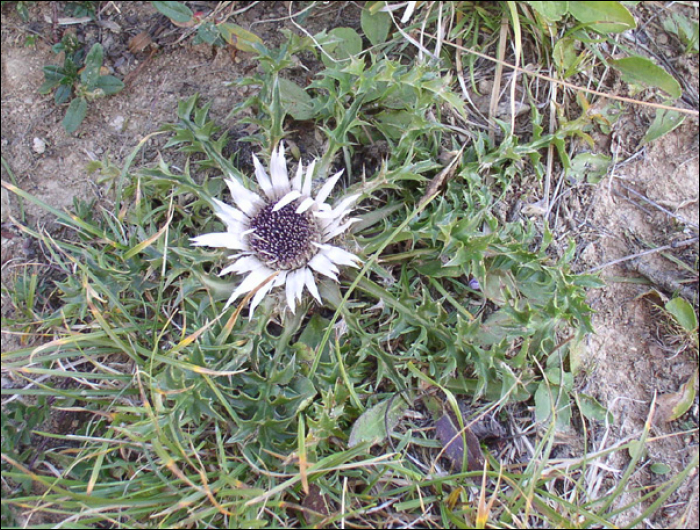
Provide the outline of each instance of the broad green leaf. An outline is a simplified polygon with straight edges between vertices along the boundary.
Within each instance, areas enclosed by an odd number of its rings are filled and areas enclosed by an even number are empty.
[[[39,94],[47,94],[54,88],[60,84],[65,76],[65,74],[62,67],[58,65],[47,65],[43,69],[45,80],[39,89]]]
[[[387,39],[392,22],[391,17],[387,12],[379,11],[373,13],[366,4],[361,13],[361,26],[367,38],[373,46],[384,43]]]
[[[392,429],[396,426],[408,407],[408,405],[401,395],[396,396],[383,401],[365,411],[355,422],[351,431],[348,443],[349,447],[353,447],[364,442],[369,442],[375,444],[380,442],[387,437],[387,428]]]
[[[543,382],[539,384],[534,396],[535,404],[535,415],[536,421],[546,426],[548,421],[552,419],[553,406],[552,399],[556,400],[560,391],[558,386],[549,384]],[[554,412],[556,416],[556,430],[563,430],[569,426],[571,417],[571,409],[567,392],[562,392],[561,397],[562,403],[559,403]]]
[[[229,23],[222,23],[217,25],[218,30],[225,41],[239,50],[246,52],[256,52],[255,45],[263,44],[262,39],[257,35],[235,24]]]
[[[608,62],[620,72],[623,80],[628,83],[639,84],[644,86],[660,88],[674,98],[680,97],[682,93],[680,85],[675,79],[662,68],[646,58],[636,56],[619,59],[612,59]]]
[[[633,17],[624,5],[618,2],[612,1],[578,1],[574,2],[569,2],[569,13],[580,22],[586,24],[590,28],[599,33],[620,33],[636,27],[636,23]]]
[[[95,86],[100,76],[100,71],[103,61],[103,51],[102,46],[98,43],[93,45],[85,59],[85,66],[81,74],[81,82],[86,86],[88,90],[92,90]]]
[[[188,23],[193,17],[193,12],[183,3],[175,1],[153,1],[152,4],[158,11],[173,21],[179,23]]]
[[[61,105],[68,102],[70,100],[72,93],[72,86],[69,84],[62,84],[58,86],[54,95],[54,100],[57,105]]]
[[[691,333],[696,332],[698,327],[698,321],[693,306],[684,299],[679,297],[671,299],[665,306],[665,309],[674,317],[676,321],[686,332]]]
[[[63,121],[63,125],[66,131],[70,133],[75,132],[82,122],[86,115],[87,109],[87,101],[83,98],[74,98],[71,102]]]
[[[95,88],[100,89],[104,92],[104,95],[112,95],[117,93],[123,89],[124,85],[122,81],[116,77],[111,75],[103,75],[105,76],[100,76],[95,85]]]
[[[588,152],[577,154],[571,162],[571,167],[569,173],[570,176],[580,181],[584,179],[592,183],[597,183],[605,176],[612,161],[611,157],[603,154],[596,154]]]
[[[648,451],[645,444],[640,440],[631,440],[628,444],[628,453],[632,459],[637,459],[645,457]]]
[[[576,376],[583,365],[583,361],[586,357],[586,352],[585,341],[582,339],[577,337],[572,340],[569,347],[569,361],[571,373]]]
[[[536,11],[549,22],[554,22],[559,21],[562,17],[566,15],[569,9],[569,1],[528,1],[527,3]]]
[[[331,30],[328,34],[329,40],[322,48],[336,61],[342,61],[360,53],[362,50],[362,39],[354,29],[345,27],[341,27]],[[322,60],[327,67],[332,67],[335,63],[324,54],[321,55]]]
[[[567,77],[574,72],[569,73],[569,71],[577,62],[578,58],[578,54],[576,50],[576,40],[570,37],[566,37],[557,41],[553,50],[553,58],[556,66],[561,75]]]
[[[685,116],[678,112],[664,109],[657,110],[655,118],[641,141],[642,145],[650,143],[660,138],[666,134],[674,130],[684,122]]]
[[[558,366],[552,366],[547,369],[546,374],[548,381],[553,384],[557,386],[563,386],[565,391],[570,392],[573,388],[573,374],[570,372],[560,370],[562,369]],[[550,357],[550,360],[554,358],[555,357]]]
[[[198,26],[197,32],[197,41],[195,42],[201,41],[213,45],[219,40],[218,44],[221,45],[222,43],[220,39],[222,35],[221,33],[215,24],[207,21]]]
[[[606,283],[596,276],[592,275],[580,274],[572,277],[572,283],[578,286],[586,288],[592,288],[599,289],[605,287]]]
[[[650,465],[650,469],[653,473],[659,475],[663,475],[671,472],[672,468],[668,464],[660,462],[656,462]]]
[[[611,425],[613,421],[613,417],[611,412],[594,398],[585,394],[578,393],[577,398],[577,402],[582,415],[590,420],[602,421],[606,421]]]
[[[302,121],[314,118],[313,101],[308,92],[292,81],[279,77],[280,104],[285,113],[289,115],[296,120]]]
[[[551,401],[549,393],[552,390],[545,384],[539,384],[535,393],[534,400],[535,398],[535,418],[537,422],[543,423],[550,417],[552,410]]]

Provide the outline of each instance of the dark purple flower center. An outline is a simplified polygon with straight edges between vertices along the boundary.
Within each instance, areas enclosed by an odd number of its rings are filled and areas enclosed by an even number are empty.
[[[285,206],[277,211],[273,211],[275,203],[267,204],[251,219],[250,228],[255,230],[247,236],[249,245],[258,258],[271,268],[277,270],[291,270],[304,266],[316,253],[318,249],[312,243],[318,243],[319,231],[311,212],[296,213],[297,206],[296,201]]]

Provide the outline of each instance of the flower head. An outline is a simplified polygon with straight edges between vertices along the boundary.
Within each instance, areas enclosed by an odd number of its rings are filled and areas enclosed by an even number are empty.
[[[239,297],[259,287],[251,302],[250,314],[272,288],[284,285],[287,304],[293,313],[305,287],[320,304],[321,299],[314,277],[314,271],[337,281],[338,265],[358,266],[359,258],[350,252],[328,243],[349,228],[357,219],[345,219],[356,203],[359,194],[348,196],[331,205],[325,202],[342,174],[342,170],[329,178],[313,197],[312,184],[315,161],[311,162],[304,173],[301,161],[294,177],[290,181],[284,155],[284,146],[280,142],[279,149],[272,152],[269,177],[255,154],[253,158],[256,178],[262,194],[249,190],[233,177],[226,179],[235,207],[213,198],[215,213],[226,224],[227,232],[203,234],[192,239],[193,245],[225,248],[237,251],[232,257],[233,261],[221,271],[220,275],[231,273],[248,274],[227,300],[226,308]],[[276,274],[273,280],[261,284]]]

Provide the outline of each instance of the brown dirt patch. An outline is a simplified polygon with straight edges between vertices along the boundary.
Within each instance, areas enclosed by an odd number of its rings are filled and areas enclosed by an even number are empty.
[[[679,287],[682,281],[693,277],[658,253],[608,267],[603,274],[608,286],[600,291],[591,293],[590,303],[597,312],[594,318],[595,334],[589,338],[588,349],[587,391],[595,395],[610,408],[616,418],[610,441],[641,432],[652,408],[653,400],[679,391],[682,385],[693,378],[697,365],[697,353],[690,351],[678,353],[679,346],[670,344],[665,326],[666,319],[645,294],[654,288],[669,296],[673,294],[655,279],[671,277]],[[601,235],[595,242],[595,252],[586,255],[586,260],[591,266],[619,259],[647,249],[643,242],[657,246],[688,239],[693,233],[692,226],[653,207],[628,190],[634,190],[691,223],[698,224],[698,123],[692,121],[640,152],[640,156],[616,169],[594,192],[592,221]],[[649,466],[656,462],[668,464],[676,473],[684,468],[697,450],[698,432],[663,437],[698,426],[698,400],[682,420],[668,424],[658,417],[652,432],[659,439],[650,444],[646,465],[633,475],[631,486],[655,483],[662,479],[649,471]],[[698,483],[696,476],[681,489],[665,513],[670,520],[694,528],[697,522]],[[697,267],[697,242],[692,246],[670,252],[692,267]],[[614,469],[622,469],[626,462],[625,453],[615,453],[607,463]],[[697,274],[693,283],[686,284],[697,302]],[[636,278],[646,283],[628,283]],[[627,513],[625,519],[633,519],[634,513]]]

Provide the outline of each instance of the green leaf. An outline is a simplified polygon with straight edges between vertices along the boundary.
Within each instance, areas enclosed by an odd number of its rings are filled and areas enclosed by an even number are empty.
[[[220,38],[222,36],[220,32],[215,24],[211,22],[206,22],[198,26],[197,32],[197,37],[196,44],[200,41],[208,44],[213,45],[218,41],[219,45],[223,44]]]
[[[631,440],[628,444],[628,452],[631,458],[635,459],[644,458],[648,452],[646,446],[642,441],[638,440]]]
[[[25,2],[20,1],[16,3],[16,7],[15,8],[18,14],[22,19],[24,22],[28,21],[29,17],[29,13],[25,4]],[[4,1],[3,4],[5,3]]]
[[[572,390],[573,386],[573,374],[570,372],[560,370],[562,369],[558,366],[552,366],[547,369],[546,374],[548,381],[553,384],[557,386],[563,386],[564,390],[568,392]]]
[[[569,426],[571,417],[571,408],[569,403],[568,394],[562,391],[561,397],[562,403],[557,403],[556,410],[553,411],[553,406],[552,399],[556,400],[560,391],[558,386],[543,382],[539,384],[534,396],[535,404],[535,415],[536,421],[545,425],[552,419],[552,411],[556,416],[556,430],[560,431]]]
[[[686,45],[686,53],[691,52],[698,53],[699,49],[699,24],[690,20],[680,13],[672,13],[671,18],[666,18],[663,23],[664,30],[676,35],[683,44]]]
[[[565,37],[557,41],[553,50],[553,58],[559,72],[566,77],[572,75],[575,71],[569,72],[578,61],[579,55],[576,50],[576,40],[570,37]]]
[[[353,28],[339,27],[330,31],[328,35],[329,40],[322,48],[336,61],[342,61],[360,53],[362,50],[362,39]],[[322,60],[327,67],[334,67],[334,61],[329,58],[324,54],[321,55]]]
[[[47,94],[54,88],[60,84],[66,76],[62,66],[56,65],[47,65],[43,69],[45,80],[39,89],[39,94]]]
[[[599,289],[605,287],[606,283],[596,276],[590,275],[581,274],[572,277],[572,283],[578,286],[586,288],[592,288]]]
[[[54,95],[54,100],[57,105],[61,105],[69,101],[71,97],[72,93],[72,86],[68,84],[62,84],[58,86],[58,87]]]
[[[391,139],[400,139],[413,124],[416,117],[413,111],[391,111],[384,111],[379,113],[376,118],[378,123],[378,127],[384,135]]]
[[[583,364],[583,360],[587,358],[586,346],[584,340],[580,338],[574,338],[571,342],[569,348],[569,359],[571,374],[577,375]]]
[[[48,94],[51,90],[60,85],[61,79],[46,79],[39,89],[38,92],[43,95]]]
[[[686,332],[691,333],[697,331],[698,325],[698,321],[693,306],[684,299],[679,297],[671,299],[665,306],[665,309],[673,316],[676,321]]]
[[[308,92],[292,81],[279,77],[280,104],[285,113],[300,121],[309,120],[314,118],[313,101]]]
[[[619,59],[612,59],[608,62],[620,72],[623,80],[629,83],[659,88],[668,93],[671,97],[676,98],[680,97],[682,93],[680,85],[675,79],[662,68],[646,58],[636,56]]]
[[[81,74],[81,80],[88,90],[92,90],[95,86],[100,76],[100,71],[103,61],[103,48],[99,43],[95,43],[90,50],[85,60],[85,66]]]
[[[586,152],[576,155],[571,162],[571,166],[569,171],[569,175],[579,181],[586,180],[591,183],[597,183],[605,176],[612,161],[611,157],[603,154],[597,154]]]
[[[222,23],[217,25],[218,30],[225,41],[239,50],[246,52],[256,52],[257,50],[255,46],[264,44],[263,43],[262,39],[257,35],[235,24],[229,23]]]
[[[367,4],[361,12],[361,26],[367,38],[373,46],[386,42],[392,22],[391,17],[387,12],[379,11],[373,13]]]
[[[510,272],[499,270],[495,270],[487,273],[483,282],[481,282],[481,288],[486,298],[499,306],[503,306],[511,296],[518,292],[513,276]]]
[[[613,416],[611,412],[594,398],[585,394],[579,393],[577,396],[577,400],[579,409],[583,416],[590,420],[602,421],[606,421],[611,425],[613,422]]]
[[[86,115],[87,109],[87,101],[83,98],[74,98],[71,102],[63,121],[63,125],[66,131],[70,133],[75,132],[82,122]]]
[[[153,1],[152,4],[158,11],[173,21],[179,23],[185,23],[190,21],[193,17],[193,12],[184,3],[173,1]]]
[[[618,2],[612,1],[577,1],[575,2],[569,2],[569,13],[580,22],[586,25],[593,30],[600,33],[620,33],[630,29],[634,29],[636,25],[634,18],[625,6]]]
[[[666,134],[674,130],[684,122],[686,116],[676,111],[662,109],[658,109],[654,120],[647,131],[641,142],[644,145],[652,142],[660,138]]]
[[[527,3],[536,11],[549,22],[555,22],[559,20],[568,13],[568,1],[528,1]]]
[[[666,463],[656,462],[651,465],[650,468],[653,473],[659,475],[663,475],[668,473],[671,472],[672,468],[667,464]]]
[[[101,89],[105,95],[112,95],[117,93],[124,88],[124,84],[121,80],[114,76],[110,75],[103,75],[105,76],[100,76],[94,88]]]
[[[387,437],[387,426],[390,430],[395,427],[403,416],[408,407],[407,403],[399,394],[391,398],[383,401],[365,411],[355,422],[351,431],[348,443],[349,447],[353,447],[364,442],[369,442],[373,444],[379,443]]]

